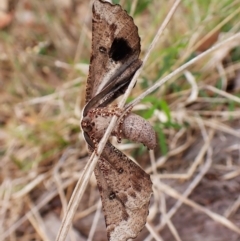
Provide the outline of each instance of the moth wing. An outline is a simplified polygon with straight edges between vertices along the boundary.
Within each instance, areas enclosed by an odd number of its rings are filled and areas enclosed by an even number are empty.
[[[89,74],[87,84],[86,103],[97,94],[101,92],[110,82],[115,80],[117,76],[123,72],[135,60],[137,60],[140,53],[140,40],[137,27],[134,23],[132,17],[129,16],[126,11],[122,9],[120,5],[113,5],[107,2],[104,2],[100,0],[95,0],[93,6],[92,35],[92,52],[90,61]]]
[[[95,169],[95,173],[102,201],[106,224],[107,228],[108,238],[111,241],[124,241],[130,238],[135,238],[145,225],[148,213],[148,208],[150,199],[152,192],[152,183],[149,175],[145,173],[142,169],[108,142],[98,163]]]

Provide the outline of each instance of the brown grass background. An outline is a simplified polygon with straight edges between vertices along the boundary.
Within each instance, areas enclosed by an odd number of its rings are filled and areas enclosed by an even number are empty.
[[[13,1],[1,0],[0,9],[0,166],[0,240],[55,240],[64,212],[76,184],[88,159],[88,152],[79,127],[82,109],[84,105],[85,89],[91,45],[91,1],[83,0],[59,0],[49,1],[25,0]],[[114,144],[137,161],[151,176],[154,186],[154,194],[151,202],[147,225],[136,240],[229,241],[240,241],[240,130],[239,92],[240,84],[240,38],[238,37],[197,62],[182,73],[174,77],[139,104],[134,107],[134,111],[150,121],[157,131],[159,144],[154,153],[150,153],[141,145],[123,141],[120,145],[113,139]],[[178,8],[150,56],[131,95],[131,99],[135,98],[164,76],[216,44],[238,34],[240,27],[240,0],[206,1],[197,1],[183,0]],[[74,218],[72,229],[66,240],[106,240],[105,222],[103,217],[94,175],[92,176]],[[175,1],[124,0],[119,3],[133,16],[141,38],[143,58],[160,25]]]

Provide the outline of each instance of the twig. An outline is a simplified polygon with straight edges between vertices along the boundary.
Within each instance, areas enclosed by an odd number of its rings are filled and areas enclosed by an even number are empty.
[[[203,213],[204,213],[217,222],[228,228],[233,231],[239,234],[240,234],[240,229],[233,223],[224,217],[218,214],[211,211],[206,208],[187,198],[186,198],[178,192],[169,186],[165,184],[158,182],[158,185],[161,190],[170,196],[179,200],[185,204],[190,206],[195,209]]]
[[[146,223],[146,226],[149,232],[153,238],[157,241],[163,241],[163,240],[159,234],[160,233],[156,233],[158,232],[154,229],[154,227],[148,223]]]
[[[209,148],[207,154],[206,162],[205,163],[202,167],[200,171],[187,188],[182,195],[183,197],[187,198],[192,192],[195,188],[200,182],[211,166],[212,162],[212,148]],[[167,223],[167,222],[166,218],[171,219],[173,216],[181,206],[183,202],[182,200],[178,200],[175,204],[169,211],[166,215],[165,220],[164,218],[158,227],[157,226],[158,231],[160,231],[164,228]],[[206,139],[204,132],[206,131],[202,131],[205,142],[207,142],[213,138],[214,132],[212,129],[208,136]],[[151,240],[151,236],[149,235],[145,240],[145,241],[149,241]],[[159,182],[159,178],[157,176],[157,182]],[[204,126],[201,127],[204,128]]]
[[[208,85],[202,87],[204,88],[220,95],[223,96],[228,99],[233,101],[237,103],[240,103],[240,98],[236,96],[226,92],[226,91],[221,90],[216,88],[216,87]]]
[[[87,241],[92,241],[93,239],[94,234],[96,230],[97,224],[100,217],[102,204],[100,200],[99,200],[97,204],[97,210],[95,214],[93,222],[89,233]]]

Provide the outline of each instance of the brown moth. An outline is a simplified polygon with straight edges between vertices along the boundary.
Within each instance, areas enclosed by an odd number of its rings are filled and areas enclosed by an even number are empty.
[[[116,107],[112,107],[108,106],[111,102],[124,93],[137,69],[141,66],[142,62],[139,58],[140,50],[140,39],[138,34],[138,30],[134,23],[132,18],[118,5],[113,5],[107,2],[100,0],[95,0],[93,6],[92,35],[92,53],[90,61],[89,74],[87,82],[86,95],[86,105],[83,111],[83,118],[81,124],[84,134],[85,139],[91,152],[95,150],[97,144],[102,137],[106,128],[113,115],[121,116],[123,111]],[[149,175],[125,155],[117,149],[108,141],[94,170],[100,194],[106,223],[108,240],[113,241],[125,241],[131,238],[135,238],[145,225],[148,212],[149,203],[152,192],[152,183]],[[120,139],[126,137],[135,141],[141,142],[150,148],[154,148],[156,144],[155,133],[149,124],[140,117],[130,113],[126,113],[119,121],[117,127],[112,134],[115,135]],[[133,130],[136,123],[141,127]],[[145,141],[150,138],[152,141]]]

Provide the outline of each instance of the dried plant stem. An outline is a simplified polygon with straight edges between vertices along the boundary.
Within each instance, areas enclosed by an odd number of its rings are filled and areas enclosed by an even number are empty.
[[[93,237],[97,227],[98,221],[100,217],[102,204],[100,200],[99,199],[97,206],[97,210],[95,214],[93,222],[89,233],[87,241],[92,241],[93,239]]]
[[[226,92],[222,90],[216,88],[216,87],[208,85],[204,86],[203,85],[203,89],[206,89],[211,91],[224,97],[228,99],[237,103],[240,103],[240,98],[236,96]]]
[[[225,211],[224,215],[227,219],[228,218],[238,210],[240,206],[240,194],[239,196],[235,202]]]
[[[58,194],[58,190],[55,190],[50,193],[29,211],[22,217],[18,220],[12,225],[3,233],[2,234],[1,232],[0,241],[4,241],[10,235],[25,222],[29,219],[29,215],[33,215],[36,211],[37,212],[48,203]],[[73,184],[77,180],[71,179],[67,181],[61,184],[63,189]]]
[[[168,179],[174,179],[189,180],[195,172],[197,168],[201,163],[203,160],[205,155],[208,150],[214,134],[214,133],[211,129],[209,137],[206,139],[204,144],[196,157],[190,167],[186,173],[180,174],[158,174],[158,177],[161,179],[165,178]]]
[[[137,80],[150,55],[160,38],[164,30],[168,24],[173,15],[181,1],[182,0],[176,0],[174,4],[170,10],[164,21],[158,30],[150,46],[149,47],[147,52],[143,60],[143,64],[142,65],[135,74],[125,94],[121,100],[121,103],[120,101],[119,106],[121,109],[124,105],[131,91],[135,85]]]
[[[197,49],[208,39],[218,31],[227,23],[233,18],[240,13],[240,8],[237,8],[236,10],[229,15],[222,21],[210,31],[199,41],[187,51],[185,55],[184,54],[178,62],[182,63],[189,55],[189,53],[191,53]]]
[[[186,190],[184,191],[183,195],[184,197],[188,197],[200,182],[211,166],[212,162],[212,148],[210,147],[210,142],[212,139],[214,135],[214,131],[212,129],[210,132],[208,136],[207,135],[204,126],[202,126],[202,132],[205,142],[209,144],[208,145],[207,156],[205,164],[202,167],[200,171],[197,175],[193,180]],[[181,206],[182,205],[182,201],[180,200],[178,200],[175,204],[170,210],[167,214],[168,218],[170,219],[177,211]],[[163,221],[160,225],[159,229],[162,230],[164,227],[166,223],[166,222]]]
[[[174,77],[178,76],[181,73],[189,67],[198,61],[202,59],[211,53],[220,48],[239,38],[240,40],[240,33],[238,33],[234,35],[217,44],[191,60],[181,66],[168,75],[162,79],[157,80],[155,84],[139,96],[125,107],[126,109],[130,107],[134,106],[138,103],[144,98],[155,90],[161,86],[166,82]]]
[[[35,212],[29,213],[26,215],[29,221],[32,225],[36,231],[43,241],[50,241],[49,237],[48,236],[46,230],[46,225],[45,227],[44,222],[41,215],[40,214],[38,210],[33,211]],[[34,204],[28,198],[28,205],[32,208],[29,210],[34,210]]]
[[[171,220],[166,213],[167,209],[166,205],[166,201],[165,194],[163,193],[161,193],[161,208],[160,208],[162,215],[162,220],[167,224],[169,229],[174,237],[176,241],[182,241],[178,233]]]
[[[155,230],[153,226],[148,223],[146,223],[146,226],[148,230],[151,235],[151,239],[152,237],[157,241],[163,241],[163,240],[156,230]]]
[[[182,145],[170,151],[169,151],[167,155],[163,156],[157,160],[155,164],[157,168],[162,166],[169,158],[178,154],[179,153],[181,153],[189,147],[192,143],[193,140],[190,136],[190,140],[186,142]],[[148,167],[145,171],[148,173],[150,173],[154,170],[152,170],[152,166]]]
[[[203,213],[204,213],[217,222],[228,228],[233,231],[239,234],[240,234],[240,229],[233,223],[224,217],[218,214],[211,211],[204,207],[185,197],[169,186],[163,183],[158,182],[159,189],[164,192],[170,196],[179,200],[185,204],[190,206],[195,209]]]
[[[210,147],[208,148],[207,155],[206,162],[205,162],[200,170],[200,171],[187,188],[182,195],[183,197],[187,198],[192,192],[200,182],[211,166],[212,162],[212,148]],[[160,231],[164,228],[167,223],[167,219],[171,219],[175,214],[181,206],[183,204],[182,200],[178,199],[178,200],[175,204],[169,211],[166,215],[165,217],[157,228],[158,231]],[[203,123],[199,124],[201,125],[200,127],[202,130],[203,137],[206,143],[207,141],[208,145],[209,146],[210,146],[210,142],[212,139],[215,131],[211,130],[208,136],[203,125]],[[151,235],[147,235],[149,236],[143,241],[150,241],[151,239]],[[160,182],[158,176],[153,176],[157,178],[157,182]]]
[[[88,161],[78,182],[75,188],[70,200],[67,208],[67,212],[65,214],[59,231],[56,240],[59,241],[64,241],[66,238],[69,229],[70,229],[74,215],[78,206],[80,200],[85,190],[91,175],[95,167],[94,162],[94,158],[97,159],[98,157],[93,153]]]

